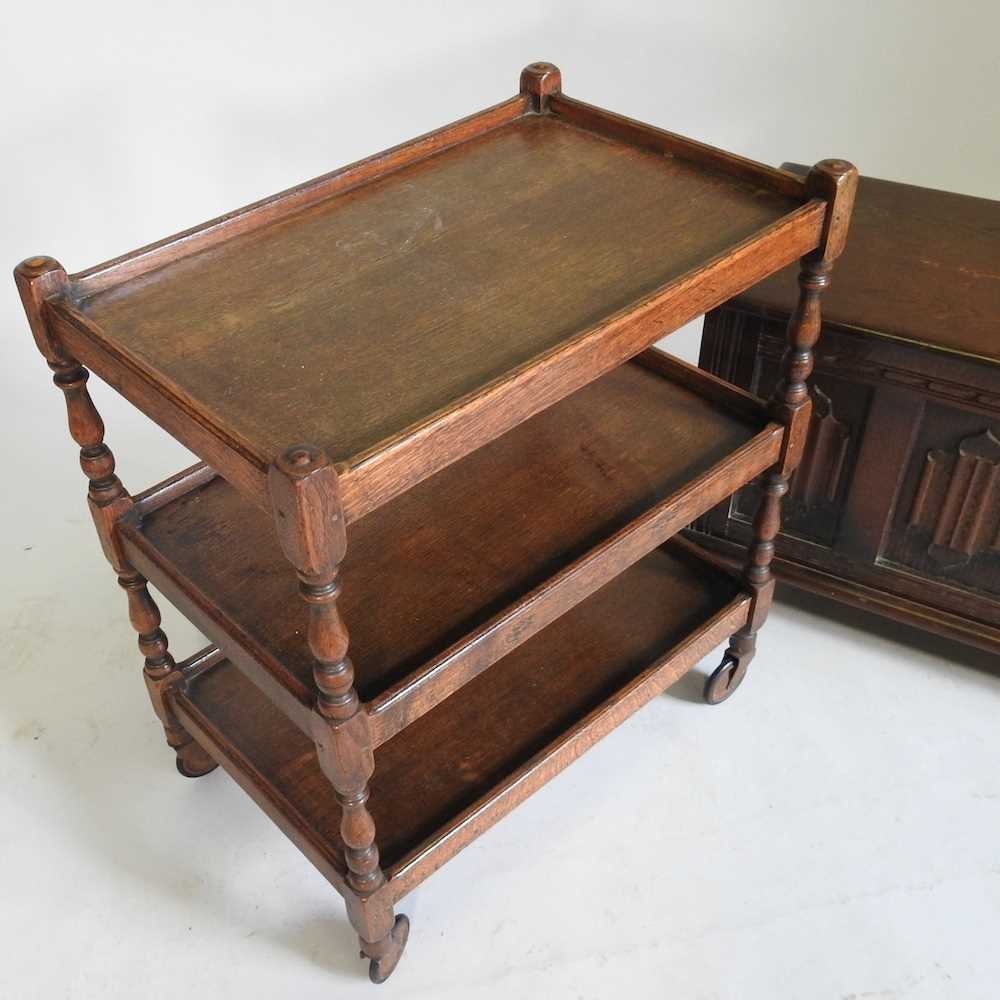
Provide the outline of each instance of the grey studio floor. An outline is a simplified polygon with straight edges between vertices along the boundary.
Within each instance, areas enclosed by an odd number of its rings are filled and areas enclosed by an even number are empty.
[[[700,685],[713,660],[647,706],[405,900],[413,924],[407,954],[381,996],[444,998],[817,998],[994,998],[998,995],[1000,892],[999,682],[990,656],[794,592],[779,592],[750,676],[731,701],[711,709],[700,702]],[[92,538],[67,448],[52,461],[53,499],[31,533],[4,538],[8,579],[19,583],[4,607],[5,656],[0,721],[0,783],[3,889],[0,998],[374,997],[338,896],[225,773],[187,781],[178,775],[148,703],[120,593]],[[162,602],[172,647],[182,655],[198,647],[198,635]],[[689,358],[695,345],[689,330],[675,342]]]

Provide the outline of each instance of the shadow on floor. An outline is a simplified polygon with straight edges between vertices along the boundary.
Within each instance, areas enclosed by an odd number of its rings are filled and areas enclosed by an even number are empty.
[[[775,594],[775,603],[819,617],[859,632],[921,652],[921,663],[937,662],[946,667],[959,666],[1000,679],[1000,657],[985,650],[925,631],[903,623],[779,582]],[[689,703],[704,704],[704,687],[710,671],[721,662],[721,648],[665,690],[664,695]]]
[[[673,684],[665,690],[664,694],[685,702],[705,705],[704,691],[709,669],[705,667],[694,667]],[[716,661],[715,653],[708,663],[715,665]],[[721,659],[721,649],[717,657]]]
[[[934,634],[914,627],[780,582],[775,593],[775,600],[789,607],[822,617],[841,625],[902,645],[951,663],[1000,677],[1000,659],[995,654],[961,642]]]

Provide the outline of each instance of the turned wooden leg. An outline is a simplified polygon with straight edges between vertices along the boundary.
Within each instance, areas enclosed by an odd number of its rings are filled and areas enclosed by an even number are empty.
[[[145,659],[144,674],[154,708],[163,725],[168,744],[176,751],[178,770],[188,776],[202,775],[217,765],[181,726],[169,706],[169,688],[185,682],[168,650],[167,639],[160,626],[160,614],[147,589],[147,582],[128,562],[121,547],[117,523],[134,505],[115,471],[115,458],[104,441],[105,427],[86,387],[90,372],[64,350],[53,335],[48,321],[47,300],[69,295],[69,280],[63,268],[52,258],[38,257],[26,260],[16,267],[14,276],[35,341],[54,374],[52,379],[65,398],[70,435],[80,448],[80,465],[88,481],[88,503],[103,551],[128,597],[130,619],[139,636],[139,647]]]
[[[176,685],[183,685],[184,679],[168,649],[168,640],[160,625],[161,619],[159,609],[149,593],[146,579],[137,573],[133,572],[119,575],[119,584],[127,593],[130,620],[138,635],[138,646],[144,657],[144,678],[154,710],[163,727],[168,745],[175,751],[177,769],[184,777],[199,777],[213,770],[218,764],[190,735],[182,726],[170,706],[169,691]]]
[[[154,709],[163,726],[168,745],[175,750],[177,767],[181,774],[191,777],[203,775],[217,767],[216,763],[182,727],[169,706],[168,691],[172,686],[185,683],[169,651],[167,638],[160,626],[160,613],[147,588],[147,581],[127,563],[118,540],[117,522],[134,504],[115,472],[114,456],[103,440],[105,428],[86,388],[89,372],[74,361],[50,362],[55,383],[65,395],[71,435],[81,447],[80,462],[89,482],[88,502],[103,549],[127,595],[130,621],[138,634],[138,646],[144,658],[144,676]]]
[[[782,498],[788,490],[788,478],[773,471],[766,475],[763,487],[763,493],[753,524],[753,535],[744,572],[744,582],[754,595],[748,623],[732,636],[721,663],[706,681],[704,697],[708,704],[718,704],[730,697],[742,682],[756,650],[756,635],[766,618],[773,589],[773,580],[770,566],[775,546],[774,541],[780,526],[780,507]]]
[[[336,471],[323,450],[307,444],[287,449],[269,471],[269,486],[279,540],[285,554],[298,573],[300,593],[309,610],[308,640],[315,662],[313,671],[317,692],[312,728],[319,764],[332,785],[341,809],[341,833],[347,870],[348,914],[359,935],[362,957],[368,957],[371,981],[383,983],[397,965],[408,938],[409,923],[405,915],[394,916],[379,858],[374,821],[367,805],[374,761],[367,713],[362,709],[354,684],[354,669],[348,654],[349,635],[338,608],[338,571],[347,546]]]
[[[747,624],[733,635],[719,667],[710,675],[705,688],[705,700],[714,705],[728,698],[743,681],[756,647],[756,635],[766,618],[774,586],[771,565],[781,521],[781,502],[789,488],[789,481],[799,463],[808,432],[811,404],[806,383],[813,367],[813,351],[821,329],[820,299],[829,284],[833,263],[843,250],[857,185],[857,171],[851,164],[838,160],[826,160],[813,167],[806,181],[810,195],[827,200],[827,211],[819,247],[801,260],[799,300],[787,326],[788,345],[782,360],[782,375],[770,404],[771,415],[786,426],[779,462],[765,475],[743,578],[753,597]]]

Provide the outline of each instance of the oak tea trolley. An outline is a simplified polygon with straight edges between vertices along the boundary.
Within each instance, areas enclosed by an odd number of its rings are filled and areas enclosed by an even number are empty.
[[[518,96],[435,132],[118,259],[69,276],[52,258],[30,258],[15,273],[34,337],[65,397],[101,545],[126,593],[152,702],[183,775],[199,776],[221,764],[342,894],[375,982],[388,978],[406,945],[408,920],[394,911],[402,896],[729,636],[724,659],[707,684],[707,700],[718,703],[741,683],[772,594],[771,559],[783,496],[802,449],[810,408],[806,385],[820,323],[819,300],[845,239],[857,172],[843,160],[822,161],[802,179],[565,97],[556,67],[538,62],[524,69]],[[650,347],[654,341],[797,259],[802,262],[782,378],[770,404]],[[201,463],[135,496],[123,487],[86,384],[91,370],[201,458]],[[763,489],[746,570],[736,575],[675,533],[761,474]],[[213,645],[179,663],[171,655],[147,581],[190,618]]]

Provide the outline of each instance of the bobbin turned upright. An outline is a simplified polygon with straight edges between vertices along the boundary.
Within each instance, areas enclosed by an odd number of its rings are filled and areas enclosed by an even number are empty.
[[[782,375],[770,404],[771,413],[786,429],[780,461],[763,477],[760,503],[753,522],[753,532],[743,577],[755,595],[749,622],[732,636],[722,661],[705,683],[705,700],[714,705],[728,698],[742,682],[756,650],[756,635],[767,616],[774,588],[771,564],[781,523],[781,500],[788,491],[790,478],[800,462],[808,431],[812,404],[806,384],[813,367],[813,351],[821,330],[820,296],[830,283],[833,265],[844,249],[858,182],[857,168],[843,160],[831,159],[818,162],[807,175],[806,190],[814,197],[824,199],[828,205],[819,247],[802,258],[799,276],[800,298],[787,326],[788,345],[782,360]]]
[[[340,833],[345,850],[348,913],[360,939],[362,955],[370,959],[369,974],[374,983],[384,982],[397,965],[408,938],[409,922],[405,915],[394,916],[380,864],[375,825],[367,806],[374,761],[369,720],[354,688],[354,667],[348,655],[348,633],[336,603],[339,595],[338,572],[346,551],[347,540],[336,469],[322,449],[309,443],[287,447],[270,469],[268,478],[278,539],[284,553],[298,575],[301,598],[308,607],[308,643],[315,660],[313,674],[317,692],[312,727],[318,762],[334,789],[341,809]]]
[[[88,504],[103,550],[127,596],[130,621],[138,634],[138,647],[144,658],[144,677],[154,709],[163,726],[167,743],[175,751],[177,768],[185,777],[198,777],[212,770],[218,765],[187,733],[168,704],[167,691],[185,682],[168,648],[168,640],[160,625],[160,613],[148,590],[146,579],[130,566],[123,553],[118,532],[118,520],[132,509],[133,501],[115,472],[115,457],[104,441],[104,425],[86,387],[90,372],[66,352],[53,335],[49,324],[48,303],[62,299],[70,285],[64,268],[51,257],[32,257],[15,268],[15,278],[36,344],[53,372],[53,381],[65,396],[70,435],[80,448],[80,465],[88,480]]]

